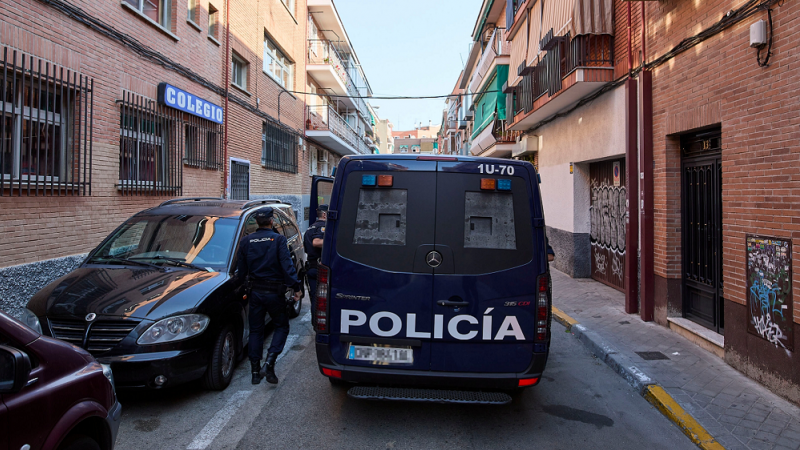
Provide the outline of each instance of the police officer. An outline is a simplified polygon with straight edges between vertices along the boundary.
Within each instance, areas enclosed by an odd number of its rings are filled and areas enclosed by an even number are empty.
[[[259,227],[255,232],[242,238],[239,245],[237,276],[240,282],[246,282],[250,285],[249,302],[249,323],[250,327],[249,356],[251,362],[252,384],[259,384],[264,376],[272,384],[279,383],[273,368],[278,356],[283,350],[289,331],[289,321],[286,311],[285,291],[287,286],[294,290],[294,301],[298,301],[301,296],[300,285],[294,264],[291,259],[286,238],[273,230],[273,208],[267,207],[255,212],[255,219]],[[274,332],[265,365],[261,367],[260,363],[263,352],[265,317],[268,312],[274,325]]]
[[[328,205],[323,204],[318,207],[317,214],[317,220],[309,227],[304,236],[304,247],[307,257],[307,268],[306,275],[308,280],[311,303],[312,316],[315,316],[317,277],[317,268],[322,248],[328,209]]]

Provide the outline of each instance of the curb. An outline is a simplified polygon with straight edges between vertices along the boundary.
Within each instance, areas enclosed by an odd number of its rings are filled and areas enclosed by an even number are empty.
[[[578,339],[598,358],[620,375],[663,414],[674,423],[700,448],[710,450],[724,450],[723,446],[719,443],[661,387],[636,367],[630,359],[605,343],[599,335],[589,330],[554,305],[551,310],[554,319],[563,325]]]

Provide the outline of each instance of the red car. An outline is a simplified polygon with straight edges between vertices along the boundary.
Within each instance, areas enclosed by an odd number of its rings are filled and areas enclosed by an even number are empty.
[[[110,367],[100,365],[88,352],[70,344],[43,336],[37,320],[28,319],[27,325],[11,317],[0,309],[0,450],[35,449],[81,450],[98,449],[108,450],[113,449],[119,425],[121,408],[117,400]]]

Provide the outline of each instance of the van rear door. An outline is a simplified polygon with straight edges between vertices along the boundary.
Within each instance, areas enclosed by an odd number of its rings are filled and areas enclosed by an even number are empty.
[[[426,255],[434,249],[437,162],[408,160],[355,160],[347,163],[342,173],[337,175],[337,181],[344,184],[339,189],[337,219],[328,223],[329,231],[335,235],[329,253],[327,247],[323,249],[323,261],[330,265],[330,318],[331,330],[330,348],[333,359],[340,364],[352,366],[377,366],[401,369],[430,370],[433,311],[433,270],[426,262]],[[390,353],[397,349],[411,349],[411,360],[403,360],[409,353]],[[369,350],[364,347],[372,347],[382,350]]]
[[[435,321],[441,321],[442,338],[433,340],[431,370],[453,372],[510,373],[525,371],[531,363],[534,344],[537,276],[546,271],[543,258],[543,230],[536,230],[533,225],[542,213],[538,197],[538,190],[534,192],[530,173],[524,165],[487,160],[487,162],[439,162],[437,175],[435,248],[442,255],[442,264],[435,269],[433,292]]]

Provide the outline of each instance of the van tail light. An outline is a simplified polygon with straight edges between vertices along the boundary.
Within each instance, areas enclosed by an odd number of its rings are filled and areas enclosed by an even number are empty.
[[[342,379],[342,372],[339,370],[330,369],[326,368],[322,368],[322,371],[324,375],[329,377]]]
[[[541,274],[537,279],[536,310],[536,341],[545,341],[547,337],[549,317],[550,311],[548,294],[549,290],[550,278],[549,273]]]
[[[328,320],[329,314],[328,308],[329,304],[330,280],[330,269],[324,265],[318,264],[317,282],[316,303],[316,310],[314,320],[314,327],[317,333],[329,333],[329,324]]]
[[[518,387],[521,387],[532,386],[538,383],[539,379],[538,377],[536,378],[520,379],[518,382]]]

